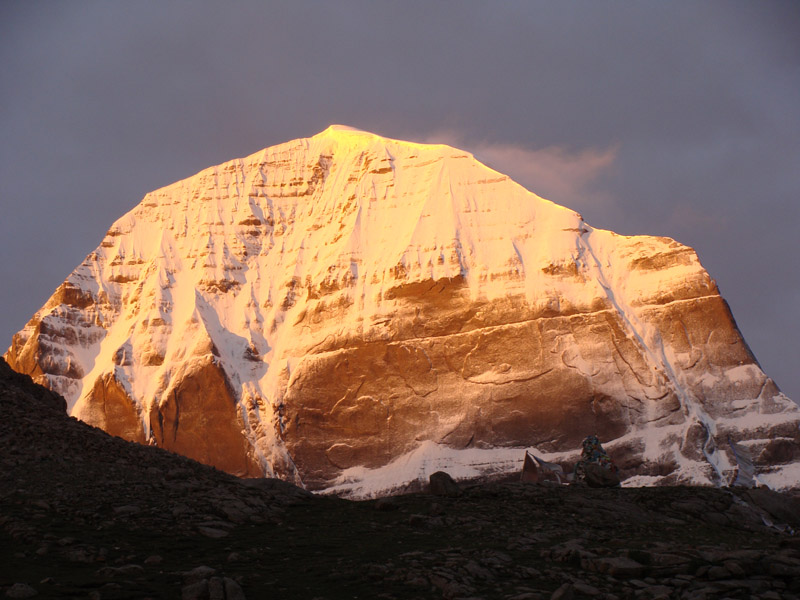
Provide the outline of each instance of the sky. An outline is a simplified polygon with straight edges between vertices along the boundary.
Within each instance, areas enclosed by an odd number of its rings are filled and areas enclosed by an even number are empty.
[[[800,402],[800,275],[797,239],[800,201],[800,3],[789,0],[677,2],[518,1],[178,1],[170,0],[41,2],[5,0],[0,5],[0,345],[3,349],[63,280],[99,243],[112,223],[136,205],[147,192],[189,176],[207,167],[342,123],[394,139],[449,143],[467,151],[542,196],[580,212],[590,225],[622,233],[667,236],[693,247],[730,305],[741,331],[767,374],[794,400]]]

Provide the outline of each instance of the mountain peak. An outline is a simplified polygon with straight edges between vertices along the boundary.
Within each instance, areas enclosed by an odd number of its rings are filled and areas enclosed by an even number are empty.
[[[324,130],[313,136],[307,139],[311,142],[318,141],[327,144],[334,143],[338,148],[347,147],[354,148],[377,142],[385,143],[391,141],[376,134],[350,126],[338,124],[333,124]]]
[[[334,124],[308,139],[313,140],[332,140],[345,147],[360,147],[371,142],[379,143],[385,146],[390,146],[394,148],[402,147],[415,149],[419,151],[428,153],[432,152],[445,156],[475,159],[471,153],[445,144],[429,143],[422,143],[406,140],[390,138],[346,125]]]
[[[317,135],[326,135],[349,134],[360,134],[364,135],[375,136],[375,134],[346,125],[338,124],[333,124]]]

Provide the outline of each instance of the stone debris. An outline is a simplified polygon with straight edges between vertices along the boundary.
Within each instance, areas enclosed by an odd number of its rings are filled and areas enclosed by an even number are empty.
[[[209,582],[206,580],[202,580],[183,586],[181,590],[181,596],[182,600],[209,600],[210,595],[209,586]]]
[[[229,531],[217,528],[206,526],[198,526],[197,530],[202,534],[207,537],[214,538],[220,538],[229,536]]]
[[[574,586],[570,583],[565,583],[558,588],[558,589],[554,591],[549,600],[572,600],[575,594],[575,590]]]

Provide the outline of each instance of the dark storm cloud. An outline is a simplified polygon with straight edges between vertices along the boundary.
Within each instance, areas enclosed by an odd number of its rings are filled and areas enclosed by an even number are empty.
[[[617,3],[613,2],[270,2],[10,2],[0,5],[0,219],[1,339],[7,342],[82,258],[98,244],[106,229],[147,192],[214,164],[293,138],[309,136],[337,121],[396,138],[454,142],[542,195],[580,211],[591,224],[621,232],[666,235],[693,246],[721,288],[762,366],[793,398],[799,399],[800,278],[794,253],[800,179],[800,7],[794,2]]]

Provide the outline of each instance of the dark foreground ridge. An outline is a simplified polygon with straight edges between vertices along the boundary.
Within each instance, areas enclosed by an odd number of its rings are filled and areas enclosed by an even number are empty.
[[[599,489],[505,482],[465,486],[459,495],[434,496],[422,493],[362,502],[315,496],[274,480],[241,480],[177,455],[123,441],[66,416],[63,399],[13,372],[0,358],[0,597],[70,598],[301,599],[368,598],[638,599],[681,598],[800,599],[800,537],[790,533],[800,527],[800,499],[769,491],[674,487],[627,489]]]

